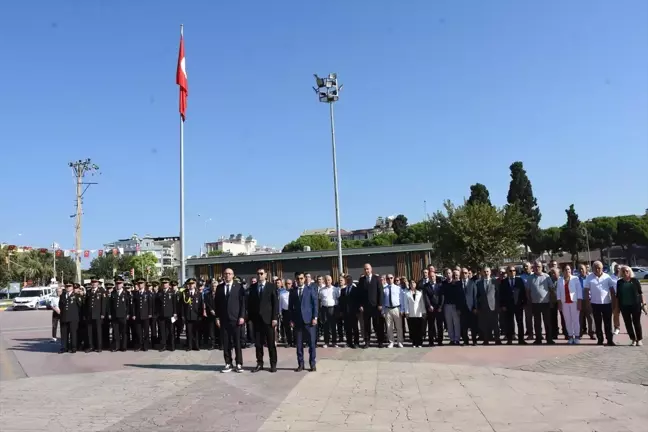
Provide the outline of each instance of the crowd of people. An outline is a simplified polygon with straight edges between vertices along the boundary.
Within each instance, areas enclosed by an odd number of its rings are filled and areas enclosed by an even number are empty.
[[[561,333],[569,344],[578,344],[586,334],[600,345],[615,345],[614,335],[619,333],[621,315],[633,346],[642,346],[641,313],[648,313],[641,285],[628,266],[617,266],[614,276],[604,273],[602,262],[594,262],[591,274],[588,264],[581,264],[575,273],[569,264],[561,267],[553,260],[546,269],[541,262],[525,263],[519,276],[515,265],[500,269],[496,276],[488,266],[474,272],[467,268],[447,268],[438,276],[434,266],[427,267],[419,280],[373,273],[371,264],[365,264],[363,274],[356,283],[349,274],[334,282],[330,275],[316,276],[297,272],[292,280],[272,277],[262,268],[248,283],[236,277],[232,269],[226,269],[221,278],[205,281],[189,278],[180,289],[177,282],[164,278],[153,282],[137,279],[132,284],[120,277],[104,283],[96,279],[83,286],[67,283],[53,303],[52,341],[57,342],[57,328],[60,323],[61,353],[90,352],[160,349],[173,351],[180,346],[183,332],[185,350],[223,349],[225,366],[221,372],[243,372],[243,349],[253,344],[256,349],[256,372],[264,369],[264,347],[268,352],[270,372],[276,372],[278,344],[296,348],[297,372],[305,369],[304,346],[309,346],[309,371],[316,371],[316,351],[318,343],[323,347],[369,348],[374,333],[378,348],[404,348],[407,338],[412,347],[451,345],[528,344],[555,344]]]

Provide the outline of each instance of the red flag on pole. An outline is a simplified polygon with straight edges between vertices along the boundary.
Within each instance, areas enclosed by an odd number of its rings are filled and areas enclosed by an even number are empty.
[[[85,250],[83,253],[84,258],[88,258],[90,256],[90,252],[89,250]]]
[[[184,43],[182,26],[181,28],[181,35],[179,53],[176,77],[176,82],[179,87],[179,111],[183,121],[185,120],[185,116],[187,101],[188,92],[187,77],[185,62]]]

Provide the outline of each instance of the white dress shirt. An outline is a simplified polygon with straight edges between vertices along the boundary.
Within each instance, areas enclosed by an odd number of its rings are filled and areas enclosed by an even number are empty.
[[[616,289],[616,284],[610,276],[604,273],[598,278],[594,273],[586,282],[583,288],[589,288],[591,301],[592,304],[610,304],[612,301],[612,291]]]
[[[339,289],[333,286],[323,286],[319,291],[319,295],[320,303],[322,307],[332,307],[337,306],[340,294]]]
[[[290,291],[286,289],[281,289],[279,292],[279,301],[280,311],[287,311],[289,308],[289,301]]]
[[[386,284],[383,289],[383,312],[386,313],[388,309],[398,307],[402,313],[404,310],[404,295],[400,286],[396,284]],[[390,300],[390,286],[391,288],[391,303]]]

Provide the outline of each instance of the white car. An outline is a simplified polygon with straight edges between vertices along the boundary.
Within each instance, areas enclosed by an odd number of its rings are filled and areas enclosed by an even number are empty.
[[[648,268],[644,267],[631,267],[632,271],[634,272],[635,278],[636,278],[640,280],[648,280]]]
[[[46,307],[46,301],[51,293],[51,289],[47,287],[27,287],[22,289],[18,296],[13,299],[12,310],[18,310],[22,309],[37,310],[42,307]]]

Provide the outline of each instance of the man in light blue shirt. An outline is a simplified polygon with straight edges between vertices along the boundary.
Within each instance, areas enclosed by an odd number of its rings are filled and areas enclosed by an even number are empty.
[[[399,285],[394,283],[394,276],[388,273],[386,280],[386,284],[383,290],[383,314],[386,322],[387,332],[388,348],[393,348],[394,344],[393,338],[394,326],[396,326],[398,347],[402,349],[404,340],[402,313],[404,313],[404,294]]]

